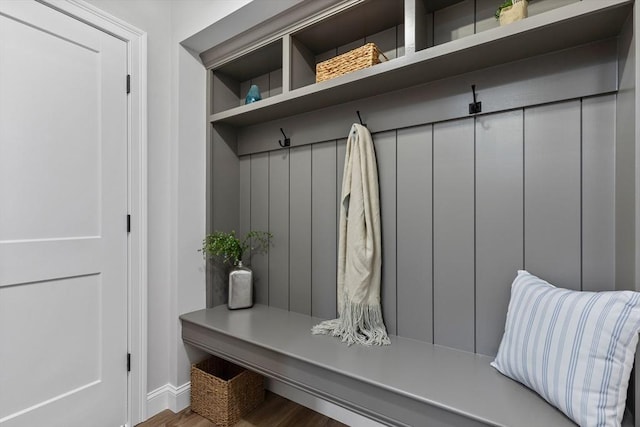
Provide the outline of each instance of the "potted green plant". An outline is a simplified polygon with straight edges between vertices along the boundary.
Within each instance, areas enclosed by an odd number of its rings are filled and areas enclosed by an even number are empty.
[[[501,26],[526,18],[528,15],[528,0],[505,0],[497,9],[495,15],[496,19],[499,19]]]
[[[201,250],[205,257],[220,257],[224,263],[230,264],[232,268],[229,273],[228,292],[228,300],[227,304],[229,309],[250,308],[253,304],[253,279],[251,269],[243,265],[242,260],[243,256],[247,251],[261,253],[267,252],[272,234],[264,231],[250,231],[242,239],[236,236],[235,231],[227,232],[216,231],[204,237]]]

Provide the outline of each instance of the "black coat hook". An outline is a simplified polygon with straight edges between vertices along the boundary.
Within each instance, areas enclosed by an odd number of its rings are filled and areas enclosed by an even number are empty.
[[[284,142],[281,140],[279,140],[279,145],[283,148],[289,147],[290,145],[290,138],[288,138],[285,134],[282,127],[280,130],[284,137]]]
[[[475,87],[476,88],[475,83],[473,86],[472,84],[473,103],[469,103],[469,114],[476,114],[481,112],[482,110],[481,102],[477,102],[476,93]]]
[[[363,123],[360,113],[359,109],[358,111],[357,109],[357,115],[359,119],[360,124],[365,127],[368,126],[364,123]]]

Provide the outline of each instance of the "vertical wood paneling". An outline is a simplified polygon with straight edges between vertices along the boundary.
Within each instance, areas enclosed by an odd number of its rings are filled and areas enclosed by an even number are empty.
[[[434,234],[434,343],[467,351],[474,351],[475,327],[474,284],[474,119],[463,119],[434,125],[434,192],[433,196]]]
[[[323,52],[315,56],[315,62],[318,63],[332,58],[338,55],[337,50],[336,48],[329,50],[330,51]],[[314,81],[315,79],[315,67],[314,69]]]
[[[384,53],[389,60],[393,59],[397,57],[397,49],[398,45],[397,36],[397,27],[393,27],[369,36],[365,37],[365,43],[375,43],[378,48]],[[381,58],[381,61],[384,61],[384,58]]]
[[[569,4],[574,3],[581,1],[582,0],[543,0],[539,1],[535,1],[530,3],[528,9],[528,16],[534,16],[538,14],[546,12]]]
[[[215,230],[228,231],[237,230],[238,226],[239,188],[239,161],[236,155],[235,135],[232,129],[225,126],[215,126],[212,132],[212,165],[213,171],[212,194],[212,223]]]
[[[269,153],[251,154],[251,199],[250,203],[251,211],[251,230],[268,231],[269,227]],[[253,271],[255,295],[255,302],[261,304],[269,304],[269,265],[268,258],[269,254],[256,254],[251,255],[251,267]]]
[[[378,164],[383,242],[382,300],[385,320],[389,333],[483,354],[494,355],[502,336],[511,283],[518,268],[524,268],[560,286],[579,288],[581,275],[584,290],[612,289],[615,276],[615,95],[607,95],[582,101],[572,101],[374,134]],[[252,265],[256,279],[256,301],[324,318],[336,317],[337,229],[346,140],[339,140],[239,158],[239,232],[268,229],[274,233],[274,244],[268,256],[253,256]],[[232,173],[234,162],[228,163],[233,135],[220,128],[217,135],[218,149],[216,178]],[[221,197],[230,190],[218,189],[215,195],[219,209]],[[223,209],[216,224],[229,222]]]
[[[239,224],[238,235],[243,236],[251,230],[251,156],[244,156],[239,158],[239,202]],[[247,252],[242,259],[247,264],[251,264],[251,255]]]
[[[212,82],[213,86],[212,102],[213,114],[231,108],[238,106],[238,94],[240,90],[240,84],[235,80],[221,73],[213,72]],[[244,101],[244,96],[241,97]]]
[[[212,171],[211,194],[211,221],[212,231],[222,231],[229,232],[238,228],[239,209],[239,163],[236,153],[235,131],[225,125],[217,125],[212,128],[211,167]],[[209,263],[209,276],[210,292],[207,303],[214,306],[226,303],[227,294],[226,277],[226,266],[220,262],[214,261]]]
[[[638,121],[637,93],[638,59],[637,45],[635,41],[638,37],[635,23],[631,20],[627,20],[621,31],[618,42],[619,90],[616,95],[616,129],[615,172],[616,188],[615,192],[616,228],[615,246],[616,252],[616,290],[631,290],[640,291],[636,269],[640,265],[638,247],[636,237],[639,230],[638,219],[640,214],[637,210],[636,203],[636,193],[639,188],[636,183],[637,169],[637,155],[636,132]],[[640,410],[640,389],[635,398],[637,410]],[[640,379],[640,369],[637,368],[635,377]],[[636,360],[636,366],[640,366],[640,356]],[[640,422],[640,415],[635,419]],[[629,230],[636,230],[635,234]]]
[[[290,310],[305,314],[311,314],[311,286],[312,280],[311,245],[311,220],[312,216],[311,205],[311,146],[305,146],[291,149],[290,154],[290,259],[289,263],[290,281],[289,291],[290,295]]]
[[[312,145],[312,176],[311,180],[312,206],[311,224],[312,236],[312,315],[323,318],[336,318],[336,264],[337,260],[336,248],[336,141],[316,144]]]
[[[474,0],[464,0],[449,7],[434,11],[434,39],[435,45],[442,44],[454,40],[466,37],[474,34]]]
[[[507,308],[510,297],[510,286],[518,270],[523,268],[523,115],[522,110],[508,112],[477,117],[476,123],[476,352],[489,355],[495,355],[504,331]]]
[[[364,45],[365,43],[365,39],[363,38],[348,43],[344,45],[337,47],[337,54],[339,55]]]
[[[581,262],[581,242],[580,135],[580,101],[570,101],[561,103],[525,109],[525,268],[534,274],[558,286],[580,290]]]
[[[389,333],[395,334],[397,330],[396,281],[396,154],[396,130],[373,135],[378,168],[382,241],[382,264],[381,287],[381,299],[385,325]]]
[[[601,97],[584,99],[582,105],[582,276],[582,289],[592,291],[615,289],[615,142],[616,98],[614,94]]]
[[[240,83],[239,102],[240,105],[245,105],[245,100],[251,85],[251,82],[252,81],[248,80]]]
[[[279,69],[269,73],[269,96],[273,96],[279,94],[283,92],[282,88],[283,84],[283,69]]]
[[[495,18],[495,13],[498,6],[494,0],[476,0],[476,34],[490,29],[500,27],[499,20]]]
[[[397,318],[397,335],[429,342],[433,342],[433,334],[432,231],[432,125],[398,130],[397,137]]]
[[[289,188],[289,149],[269,152],[269,231],[274,235],[269,250],[269,305],[286,310],[289,309]]]

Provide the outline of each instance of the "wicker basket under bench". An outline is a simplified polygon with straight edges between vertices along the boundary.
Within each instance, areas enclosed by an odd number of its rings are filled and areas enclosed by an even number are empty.
[[[316,66],[316,83],[327,80],[358,70],[366,68],[381,62],[380,56],[387,60],[386,56],[378,48],[374,43],[367,43],[367,44],[340,55],[319,63]]]
[[[244,415],[249,413],[264,401],[264,378],[259,374],[252,372],[220,358],[214,356],[199,363],[191,365],[191,410],[208,419],[217,426],[224,427],[234,426]]]

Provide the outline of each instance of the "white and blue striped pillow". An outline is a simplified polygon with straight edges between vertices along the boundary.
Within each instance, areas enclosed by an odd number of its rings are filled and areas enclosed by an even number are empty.
[[[581,292],[558,288],[525,271],[519,271],[513,283],[504,333],[497,356],[491,365],[503,374],[531,388],[581,426],[620,426],[623,417],[627,389],[640,329],[640,293],[628,291],[602,292]]]

